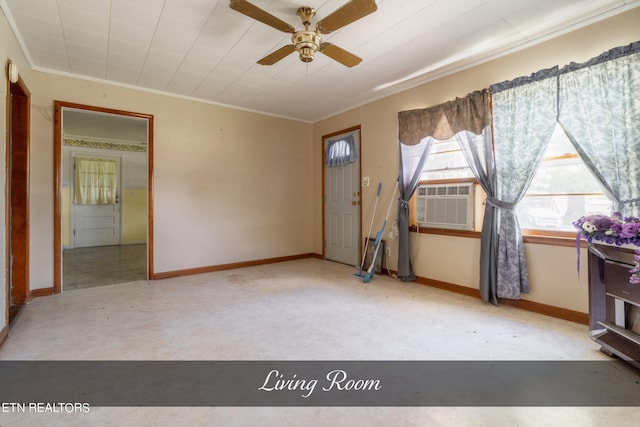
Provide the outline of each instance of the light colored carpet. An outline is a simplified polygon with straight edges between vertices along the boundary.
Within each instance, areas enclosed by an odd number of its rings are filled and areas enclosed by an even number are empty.
[[[412,283],[406,283],[378,275],[368,285],[352,275],[354,268],[317,259],[304,260],[149,282],[144,281],[69,291],[55,296],[38,298],[26,306],[12,326],[9,338],[0,350],[0,360],[607,360],[591,340],[586,326],[503,306],[495,307],[476,299]],[[615,426],[636,425],[640,408],[91,408],[90,414],[0,414],[0,426],[25,425],[221,425],[394,426],[453,425],[485,426],[544,425]]]

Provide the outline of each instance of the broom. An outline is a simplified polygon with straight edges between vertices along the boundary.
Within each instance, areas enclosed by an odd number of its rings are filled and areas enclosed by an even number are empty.
[[[378,251],[379,251],[381,240],[383,234],[390,214],[391,209],[393,205],[395,194],[398,188],[399,182],[399,178],[398,178],[389,204],[385,219],[381,228],[376,234],[376,238],[374,243],[374,247],[373,256],[371,260],[371,263],[363,279],[364,283],[368,283],[373,277],[373,272]]]

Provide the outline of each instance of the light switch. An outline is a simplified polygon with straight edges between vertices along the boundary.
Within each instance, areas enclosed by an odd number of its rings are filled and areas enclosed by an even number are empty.
[[[362,177],[362,186],[364,187],[368,187],[370,184],[370,178],[368,177]]]

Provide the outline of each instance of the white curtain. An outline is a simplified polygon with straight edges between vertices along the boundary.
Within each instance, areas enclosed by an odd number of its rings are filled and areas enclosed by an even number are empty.
[[[117,184],[116,161],[114,160],[83,158],[76,158],[75,167],[75,203],[92,205],[99,204],[115,204],[117,201]]]

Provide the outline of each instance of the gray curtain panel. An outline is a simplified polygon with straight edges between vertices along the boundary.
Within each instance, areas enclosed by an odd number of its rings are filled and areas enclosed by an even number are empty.
[[[404,281],[414,281],[416,278],[410,259],[409,244],[409,207],[408,202],[411,198],[419,184],[421,174],[434,138],[427,136],[421,140],[419,144],[415,145],[407,145],[400,143],[400,165],[399,188],[400,195],[397,220],[398,224],[398,261],[397,274],[398,278]]]
[[[456,134],[456,138],[474,175],[480,184],[489,199],[495,199],[496,176],[491,127],[487,125],[480,136],[468,131],[462,131]],[[493,204],[485,203],[485,207],[481,237],[480,266],[480,279],[479,288],[482,299],[493,304],[497,305],[497,240],[496,225],[497,213],[496,208]],[[488,95],[485,100],[488,109]]]
[[[601,184],[606,195],[617,204],[617,210],[627,216],[640,216],[640,165],[640,41],[629,45],[613,49],[582,64],[569,64],[560,70],[559,83],[559,121],[584,162]]]
[[[497,296],[502,298],[519,299],[521,293],[528,293],[528,275],[522,237],[515,208],[526,192],[545,151],[557,121],[557,78],[558,68],[554,67],[512,81],[492,85],[493,103],[494,145],[496,174],[495,197],[487,199],[487,203],[497,208],[497,217],[495,222],[497,266]]]

